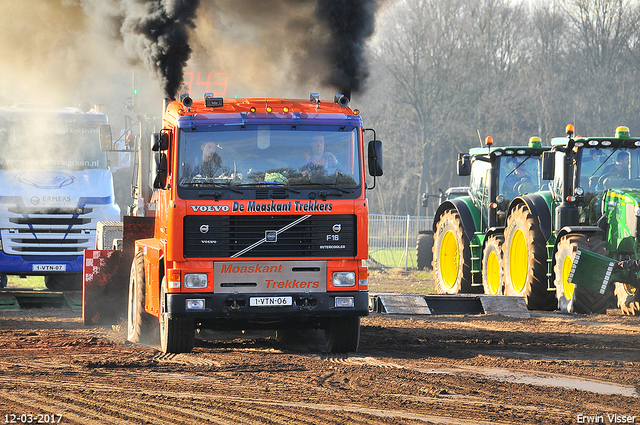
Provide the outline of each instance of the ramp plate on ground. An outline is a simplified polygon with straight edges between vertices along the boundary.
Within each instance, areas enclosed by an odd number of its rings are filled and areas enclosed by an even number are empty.
[[[14,295],[6,293],[0,293],[0,309],[17,309],[21,308],[17,300]]]
[[[390,294],[379,294],[378,297],[385,311],[390,314],[431,314],[431,311],[428,306],[424,297],[420,295]]]
[[[480,301],[482,305],[483,309],[486,314],[498,314],[510,317],[521,318],[531,318],[530,314],[523,297],[509,296],[483,295],[479,295]]]

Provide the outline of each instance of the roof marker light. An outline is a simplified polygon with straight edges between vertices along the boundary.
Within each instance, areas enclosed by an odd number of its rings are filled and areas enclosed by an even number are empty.
[[[570,137],[574,134],[575,130],[573,125],[572,124],[568,124],[566,127],[566,132],[569,136]]]
[[[629,139],[630,135],[629,128],[625,126],[620,126],[616,128],[615,137],[619,139]]]
[[[530,137],[529,142],[529,147],[534,148],[541,148],[542,146],[541,140],[540,137],[539,137],[533,136],[535,137]]]

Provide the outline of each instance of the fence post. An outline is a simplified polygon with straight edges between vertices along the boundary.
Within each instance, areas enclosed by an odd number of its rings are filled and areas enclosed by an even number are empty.
[[[405,242],[405,271],[409,270],[408,269],[408,241],[409,235],[410,217],[411,216],[407,215],[406,227]]]

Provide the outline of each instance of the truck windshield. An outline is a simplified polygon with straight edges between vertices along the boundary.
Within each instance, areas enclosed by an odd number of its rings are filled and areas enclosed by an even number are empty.
[[[2,146],[0,153],[0,169],[63,169],[72,170],[95,169],[107,169],[106,154],[100,150],[98,131],[97,127],[64,126],[60,125],[10,125],[2,124],[0,128],[0,142]]]
[[[208,186],[232,186],[236,188],[259,186],[333,186],[346,189],[359,187],[361,183],[358,129],[341,127],[332,128],[277,126],[248,126],[241,129],[236,128],[205,132],[181,130],[179,146],[179,185],[184,188]]]

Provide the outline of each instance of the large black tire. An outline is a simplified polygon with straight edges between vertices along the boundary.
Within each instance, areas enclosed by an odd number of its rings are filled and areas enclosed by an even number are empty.
[[[416,244],[417,266],[418,270],[424,270],[432,268],[433,255],[433,251],[434,237],[432,231],[427,233],[423,233],[418,235],[417,239]]]
[[[547,279],[547,261],[546,242],[537,221],[523,203],[515,207],[508,218],[504,233],[503,254],[504,294],[510,296],[519,296],[523,297],[527,306],[531,310],[554,310],[557,305],[553,292],[548,290]]]
[[[570,234],[562,237],[558,243],[554,258],[554,283],[559,310],[564,312],[584,314],[605,313],[613,295],[612,285],[608,285],[604,295],[580,285],[575,285],[567,281],[573,262],[578,247],[602,255],[607,255],[606,244],[600,236],[579,234]]]
[[[326,350],[331,353],[339,353],[354,352],[358,350],[360,335],[360,317],[339,317],[329,318],[324,330]]]
[[[447,210],[439,217],[434,235],[433,258],[433,274],[438,293],[444,294],[472,293],[477,291],[472,287],[471,260],[469,241],[463,230],[461,219],[457,211],[453,210]]]
[[[158,322],[157,318],[145,311],[145,286],[144,263],[144,257],[142,252],[138,252],[133,260],[130,275],[127,316],[127,338],[130,342],[149,344],[153,345],[157,343]]]
[[[502,295],[504,287],[503,269],[504,265],[503,260],[502,246],[504,242],[503,235],[495,234],[488,237],[483,250],[482,263],[482,281],[484,294],[495,295]]]
[[[640,299],[636,288],[621,282],[615,282],[615,286],[614,291],[617,302],[617,305],[621,310],[623,314],[628,315],[636,316],[640,315]]]
[[[45,285],[49,290],[56,291],[78,291],[82,290],[82,273],[68,273],[70,274],[51,275],[45,276]]]
[[[6,288],[8,284],[8,278],[6,274],[0,274],[0,289]]]
[[[161,306],[160,329],[160,343],[161,351],[165,353],[188,353],[192,351],[195,339],[195,323],[193,319],[187,318],[169,318],[166,312],[166,278],[163,278],[161,289]]]

